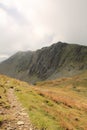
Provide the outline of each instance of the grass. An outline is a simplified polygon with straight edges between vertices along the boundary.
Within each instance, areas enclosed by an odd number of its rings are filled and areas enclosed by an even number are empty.
[[[2,115],[0,115],[0,126],[1,126],[4,120]]]
[[[3,79],[2,81],[0,76],[0,113],[1,111],[0,116],[0,127],[1,127],[4,121],[5,119],[6,121],[6,118],[4,114],[1,114],[3,110],[4,111],[6,109],[8,109],[10,107],[8,101],[7,100],[6,93],[6,89],[4,85],[3,87]]]
[[[86,130],[87,128],[87,87],[87,82],[86,78],[87,76],[87,72],[84,72],[86,73],[80,75],[69,78],[57,79],[52,81],[38,82],[36,86],[32,87],[31,86],[26,88],[22,87],[21,86],[20,91],[16,91],[16,93],[22,103],[27,110],[30,116],[30,118],[33,123],[38,129],[43,130],[41,129],[52,130],[66,129],[71,130]]]
[[[0,78],[0,96],[4,98],[1,98],[0,100],[4,99],[3,100],[3,102],[6,103],[7,101],[6,94],[6,90],[7,92],[9,88],[13,88],[15,89],[15,93],[18,97],[21,102],[26,109],[29,115],[30,119],[32,123],[37,129],[42,130],[87,130],[87,72],[85,72],[81,74],[73,77],[67,78],[63,78],[49,81],[41,82],[37,83],[36,86],[33,86],[28,84],[24,82],[21,82],[17,80],[2,76]],[[0,116],[1,123],[3,119],[2,117],[1,117]],[[4,109],[4,105],[2,105],[3,110]]]
[[[21,91],[17,91],[16,93],[22,103],[23,103],[24,107],[26,107],[28,112],[30,116],[30,118],[32,122],[35,126],[36,127],[39,129],[43,129],[54,130],[52,129],[57,130],[62,130],[61,126],[58,124],[57,120],[54,120],[54,115],[50,115],[47,111],[47,109],[55,108],[54,107],[55,103],[50,100],[48,100],[44,97],[39,95],[35,90],[32,89],[34,88],[29,87],[31,88],[26,88],[26,89],[23,87],[21,87]]]

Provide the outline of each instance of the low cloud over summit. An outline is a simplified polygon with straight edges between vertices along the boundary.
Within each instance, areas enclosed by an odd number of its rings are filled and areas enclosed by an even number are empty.
[[[38,0],[24,0],[1,0],[0,3],[0,61],[13,54],[19,50],[35,50],[38,48],[49,45],[54,42],[61,41],[72,43],[76,43],[80,44],[87,45],[87,35],[86,37],[87,31],[87,10],[86,6],[87,4],[87,0]]]

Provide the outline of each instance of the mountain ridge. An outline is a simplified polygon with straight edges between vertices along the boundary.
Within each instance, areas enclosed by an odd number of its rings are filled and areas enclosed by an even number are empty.
[[[58,43],[52,44],[52,45],[48,47],[44,47],[35,51],[31,51],[21,52],[23,51],[18,52],[12,56],[8,59],[1,63],[0,64],[0,72],[1,74],[5,74],[12,77],[18,78],[22,80],[34,83],[41,80],[54,79],[60,77],[67,76],[71,76],[82,71],[87,69],[87,46],[80,45],[76,44],[71,44],[59,42]]]

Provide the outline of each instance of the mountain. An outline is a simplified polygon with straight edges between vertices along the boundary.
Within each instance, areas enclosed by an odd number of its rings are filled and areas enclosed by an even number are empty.
[[[32,51],[22,52],[21,51],[12,56],[8,59],[1,63],[0,64],[0,73],[3,74],[13,77],[18,78],[22,80],[34,83],[37,81],[39,81],[49,79],[54,79],[60,77],[71,76],[76,74],[82,72],[82,71],[87,69],[87,46],[85,46],[74,44],[70,44],[59,42],[57,43],[52,45],[48,47],[45,47],[36,51]]]

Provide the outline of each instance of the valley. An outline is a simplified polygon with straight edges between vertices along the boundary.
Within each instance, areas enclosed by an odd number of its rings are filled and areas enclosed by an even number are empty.
[[[0,130],[87,130],[87,0],[0,0]]]
[[[32,128],[39,130],[86,130],[87,128],[87,81],[87,71],[84,71],[84,72],[78,75],[72,77],[62,78],[54,80],[49,81],[39,82],[35,85],[32,85],[25,82],[22,82],[18,80],[6,77],[6,76],[1,75],[0,78],[0,97],[1,95],[0,102],[0,112],[2,113],[0,116],[0,127],[2,130],[6,127],[6,123],[8,124],[9,121],[14,124],[15,120],[12,120],[12,117],[9,116],[8,112],[11,107],[11,105],[8,99],[7,94],[9,91],[10,90],[14,91],[15,96],[18,98],[18,102],[20,101],[27,114],[29,115],[30,120],[34,127]],[[20,112],[19,108],[18,111]]]

